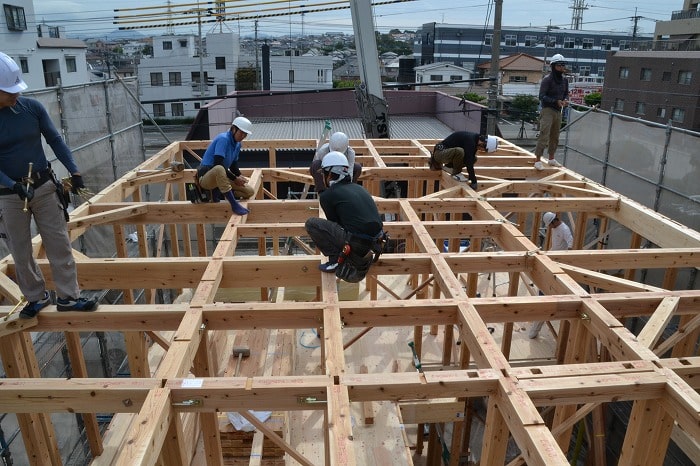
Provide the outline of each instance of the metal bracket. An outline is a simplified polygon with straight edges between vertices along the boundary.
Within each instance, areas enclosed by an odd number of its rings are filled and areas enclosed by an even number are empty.
[[[186,407],[199,406],[203,405],[203,401],[200,399],[188,399],[180,402],[174,402],[173,401],[172,406],[181,406]]]
[[[305,404],[320,404],[327,403],[327,400],[320,400],[317,398],[312,396],[304,397],[303,396],[297,398],[297,402],[302,405]]]

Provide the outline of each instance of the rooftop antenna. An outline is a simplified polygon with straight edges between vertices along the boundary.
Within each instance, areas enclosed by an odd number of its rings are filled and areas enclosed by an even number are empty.
[[[166,33],[170,35],[174,34],[173,18],[172,16],[171,1],[169,0],[167,2],[167,8],[166,12],[167,16],[167,20]]]

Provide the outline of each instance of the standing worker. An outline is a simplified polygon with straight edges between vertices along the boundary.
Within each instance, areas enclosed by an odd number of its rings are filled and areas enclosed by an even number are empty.
[[[541,107],[539,126],[540,131],[534,153],[536,157],[535,168],[542,171],[544,167],[540,159],[546,147],[548,151],[548,165],[554,167],[561,167],[560,163],[554,158],[558,145],[564,108],[568,106],[569,84],[564,74],[567,63],[561,54],[556,54],[550,59],[551,72],[542,79],[539,92]]]
[[[208,190],[218,189],[223,196],[228,200],[234,213],[241,216],[248,214],[249,210],[239,203],[236,198],[247,199],[254,195],[254,191],[247,183],[248,179],[241,174],[238,163],[242,142],[246,137],[252,133],[252,123],[246,117],[237,117],[233,121],[229,130],[219,134],[213,139],[203,155],[202,161],[197,171],[198,181],[201,188]]]
[[[550,229],[551,235],[550,250],[570,250],[573,246],[573,236],[569,227],[563,222],[552,212],[545,212],[543,215],[543,222],[546,228]],[[528,335],[530,339],[535,339],[539,334],[544,322],[534,322],[531,327]],[[544,294],[540,291],[540,295]]]
[[[460,181],[467,181],[461,173],[463,168],[466,166],[470,183],[470,187],[475,190],[477,189],[477,181],[475,173],[474,166],[477,160],[477,150],[491,153],[497,150],[498,142],[496,136],[486,136],[471,132],[465,131],[458,131],[453,133],[436,145],[430,159],[429,165],[431,170],[436,171],[442,169],[442,164],[449,169],[451,174]]]
[[[16,278],[20,289],[28,303],[19,314],[23,318],[33,318],[46,306],[50,304],[50,298],[43,275],[34,257],[30,225],[33,217],[43,242],[56,290],[58,311],[93,311],[97,306],[96,301],[80,297],[76,267],[63,209],[59,202],[54,175],[44,152],[41,140],[42,135],[58,159],[71,175],[72,192],[76,194],[86,187],[70,150],[56,129],[43,105],[37,101],[19,95],[28,87],[22,78],[20,69],[12,58],[0,51],[0,186],[0,236],[5,239],[14,261]]]
[[[349,138],[344,132],[336,132],[331,135],[328,143],[323,144],[316,152],[310,168],[310,172],[314,180],[316,193],[319,194],[327,188],[324,184],[324,174],[321,166],[323,158],[332,151],[339,152],[345,155],[348,161],[350,167],[352,167],[351,180],[356,182],[361,174],[363,168],[360,164],[355,162],[355,152],[353,148],[349,146]]]
[[[351,282],[356,282],[363,279],[371,264],[381,253],[386,238],[383,229],[383,223],[373,198],[362,186],[351,182],[349,171],[349,163],[344,154],[332,151],[323,158],[322,165],[324,176],[324,182],[328,187],[319,197],[321,207],[327,218],[310,217],[305,223],[305,228],[320,251],[329,258],[328,262],[318,266],[322,272],[335,273],[338,277]]]

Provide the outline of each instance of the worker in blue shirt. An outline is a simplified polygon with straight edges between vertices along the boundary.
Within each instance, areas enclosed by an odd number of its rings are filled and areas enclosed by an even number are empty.
[[[238,117],[233,120],[230,130],[219,134],[213,139],[205,152],[197,172],[200,187],[207,190],[218,190],[229,202],[234,213],[238,215],[246,215],[250,211],[239,203],[236,198],[247,199],[254,195],[254,191],[247,183],[247,178],[242,175],[238,165],[239,156],[243,140],[252,133],[252,124],[246,117]]]
[[[96,301],[80,297],[76,265],[67,228],[65,214],[57,196],[57,183],[44,152],[41,140],[42,136],[71,175],[72,190],[75,194],[86,187],[69,149],[53,124],[45,108],[38,101],[19,96],[28,87],[22,78],[20,69],[12,58],[0,51],[0,235],[7,243],[15,264],[15,273],[19,288],[28,302],[19,315],[23,318],[34,318],[41,309],[50,304],[50,298],[43,275],[34,258],[30,225],[33,217],[50,264],[53,281],[56,289],[58,311],[93,311],[97,306]]]

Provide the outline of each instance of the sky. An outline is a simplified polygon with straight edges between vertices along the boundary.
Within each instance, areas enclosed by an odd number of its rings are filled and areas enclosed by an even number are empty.
[[[122,26],[137,26],[166,23],[168,3],[177,14],[171,14],[176,22],[186,9],[209,8],[213,2],[184,0],[34,0],[36,18],[27,18],[27,23],[44,21],[51,26],[65,26],[68,36],[101,37]],[[373,11],[376,30],[385,33],[392,29],[415,30],[425,23],[433,22],[450,24],[493,25],[494,0],[415,0],[376,6]],[[672,12],[683,8],[683,0],[586,0],[582,29],[627,32],[632,30],[632,17],[639,16],[638,33],[653,33],[655,20],[670,20]],[[258,31],[261,36],[277,36],[339,32],[353,34],[350,9],[258,18]],[[573,0],[502,0],[502,26],[554,27],[571,28]],[[288,12],[290,7],[302,4],[308,9],[331,8],[348,5],[348,0],[226,0],[227,12],[236,11],[242,16],[250,16],[264,9],[264,14]],[[218,26],[205,23],[201,26],[203,34],[216,30],[239,32],[243,36],[253,35],[255,30],[253,18],[237,21],[227,21]],[[175,26],[173,32],[180,34],[197,34],[196,18],[195,24]],[[145,35],[158,35],[166,32],[165,28],[139,28],[139,32]],[[156,13],[157,22],[145,22],[146,16],[129,19],[124,16],[143,15]],[[112,24],[118,15],[120,24]],[[132,23],[124,23],[128,20],[136,20]],[[143,9],[154,6],[159,8]]]

